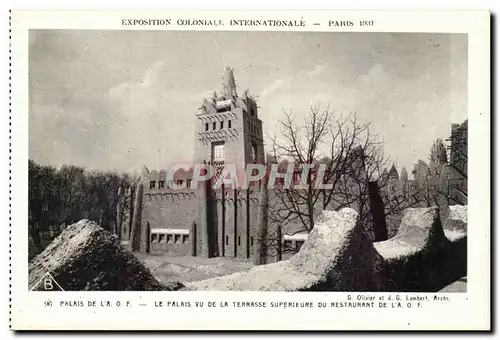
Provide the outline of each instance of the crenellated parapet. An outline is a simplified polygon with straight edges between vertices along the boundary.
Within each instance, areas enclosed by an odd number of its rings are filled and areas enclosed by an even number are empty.
[[[288,260],[257,266],[247,271],[186,284],[187,290],[244,291],[332,291],[355,292],[369,291],[422,292],[435,292],[467,274],[467,206],[452,207],[449,219],[442,226],[437,207],[412,209],[406,209],[399,234],[389,240],[381,242],[372,242],[367,236],[359,221],[359,214],[351,208],[345,208],[339,211],[324,211],[309,235],[284,236],[286,241],[293,240],[303,242],[298,252]]]
[[[163,191],[153,192],[149,191],[144,194],[144,201],[147,205],[150,202],[162,203],[173,202],[177,202],[185,200],[194,200],[198,197],[196,196],[197,190],[182,191],[180,190],[166,189]]]

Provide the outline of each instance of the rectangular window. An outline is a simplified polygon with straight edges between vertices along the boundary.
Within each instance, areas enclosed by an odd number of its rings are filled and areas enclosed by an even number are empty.
[[[171,234],[167,234],[167,243],[173,243],[173,235]]]
[[[165,181],[159,181],[159,188],[164,188],[165,186]]]
[[[300,181],[301,173],[302,172],[294,172],[293,177],[293,183],[294,185],[298,185]]]
[[[209,129],[209,125],[207,122],[205,125],[205,131],[208,131]]]
[[[223,161],[224,159],[224,143],[214,143],[213,148],[213,160],[216,161]]]
[[[285,240],[283,244],[284,248],[284,249],[289,250],[292,248],[292,241],[290,240]]]
[[[181,235],[176,234],[175,236],[174,234],[174,241],[176,244],[180,244],[181,242]]]
[[[158,241],[158,234],[151,234],[151,243],[157,243]]]
[[[156,182],[154,181],[150,181],[150,189],[154,189],[156,185]]]
[[[182,185],[183,184],[183,180],[177,180],[174,182],[178,185]]]
[[[184,245],[185,244],[189,243],[189,235],[182,235],[183,241]]]
[[[191,181],[191,179],[187,179],[187,188],[190,188],[191,186],[192,179]]]
[[[231,99],[227,99],[225,100],[217,101],[215,104],[217,113],[218,112],[227,112],[231,111],[232,107],[232,101]]]
[[[213,130],[216,130],[216,122],[213,122]]]
[[[220,129],[223,129],[224,127],[224,121],[220,121]]]
[[[225,240],[225,244],[228,245],[229,241],[229,238],[226,234]]]
[[[228,129],[231,129],[231,120],[228,120]]]
[[[275,185],[278,188],[282,188],[284,187],[285,179],[283,178],[276,178]]]
[[[163,234],[160,234],[159,239],[159,243],[166,243],[165,236],[167,235]]]
[[[304,241],[303,241],[299,240],[301,241],[296,241],[296,250],[299,250],[302,246],[304,243]]]
[[[220,113],[221,112],[226,112],[231,111],[231,106],[222,106],[224,107],[220,107],[216,108],[216,112]]]

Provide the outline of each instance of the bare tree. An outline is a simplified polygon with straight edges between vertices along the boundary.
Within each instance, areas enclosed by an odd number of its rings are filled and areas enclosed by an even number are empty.
[[[285,119],[280,122],[280,138],[273,139],[272,143],[275,157],[277,161],[284,160],[286,165],[286,160],[291,159],[293,163],[306,164],[314,164],[318,159],[321,154],[320,148],[325,142],[328,132],[330,117],[329,109],[323,110],[318,106],[311,109],[303,124],[299,125],[295,123],[293,115],[284,111]],[[304,229],[310,231],[314,224],[314,208],[319,196],[314,190],[313,186],[309,185],[308,189],[289,190],[291,189],[279,190],[274,190],[274,197],[278,204],[274,205],[274,220],[279,223],[284,224],[297,219],[304,227]],[[307,183],[311,184],[312,175],[310,171]]]
[[[298,223],[302,227],[296,232],[311,231],[314,225],[315,217],[324,209],[340,209],[344,207],[355,207],[360,212],[362,220],[370,219],[368,185],[369,181],[376,182],[382,173],[381,169],[386,165],[387,161],[382,152],[382,144],[371,130],[370,123],[359,122],[355,114],[347,115],[335,115],[328,107],[324,108],[317,106],[310,109],[309,113],[302,124],[297,124],[292,114],[285,112],[285,118],[280,123],[279,138],[272,138],[273,151],[278,161],[289,160],[298,164],[314,164],[313,170],[308,173],[307,181],[308,185],[307,189],[290,188],[273,190],[270,218],[272,222],[284,225],[291,223]],[[319,188],[315,186],[318,175],[323,183],[331,185],[333,189]],[[322,164],[326,170],[323,174],[319,170]]]
[[[123,174],[125,179],[120,187],[119,187],[116,199],[116,235],[121,239],[129,239],[131,231],[133,214],[134,204],[134,196],[136,185],[140,180],[140,176],[136,175],[131,175]],[[124,225],[128,225],[128,235],[121,235],[124,229]]]

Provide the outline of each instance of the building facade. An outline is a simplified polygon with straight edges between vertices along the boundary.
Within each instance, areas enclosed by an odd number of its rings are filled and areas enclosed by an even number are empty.
[[[194,158],[194,164],[210,164],[215,172],[211,183],[199,184],[196,189],[191,189],[193,170],[177,170],[172,180],[178,186],[183,186],[183,189],[173,189],[168,181],[166,171],[150,171],[144,166],[142,170],[140,186],[143,190],[137,190],[135,207],[140,208],[140,213],[134,212],[139,221],[133,222],[130,218],[121,225],[121,238],[124,243],[130,242],[132,250],[178,256],[188,255],[199,256],[225,256],[239,258],[250,258],[253,254],[256,246],[259,187],[260,183],[253,183],[245,190],[235,183],[232,185],[224,184],[214,190],[211,185],[221,176],[224,166],[228,164],[234,165],[240,177],[248,163],[264,163],[264,152],[262,122],[258,116],[257,102],[246,91],[238,96],[233,70],[226,67],[223,79],[223,87],[221,93],[214,93],[211,99],[204,99],[196,116]]]

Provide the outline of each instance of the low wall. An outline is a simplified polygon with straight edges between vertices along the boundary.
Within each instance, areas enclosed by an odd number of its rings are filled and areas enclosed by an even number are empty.
[[[456,238],[445,232],[441,223],[439,210],[436,206],[429,208],[411,208],[405,210],[401,224],[397,233],[394,237],[386,241],[375,243],[375,247],[384,259],[384,266],[386,277],[385,291],[412,292],[429,292],[436,291],[466,274],[466,235],[462,234]]]
[[[158,228],[152,228],[149,236],[150,244],[150,253],[155,254],[160,254],[170,256],[188,256],[191,252],[191,240],[193,236],[189,229],[180,229]]]
[[[345,291],[349,290],[364,291],[374,291],[382,289],[382,259],[363,231],[358,219],[358,213],[350,208],[345,208],[339,212],[325,211],[318,221],[298,253],[287,260],[255,267],[247,271],[186,284],[186,289],[193,290],[239,290],[262,291],[325,291],[330,290]]]
[[[467,218],[467,206],[450,207],[450,214],[443,228],[437,207],[412,209],[405,210],[398,233],[387,241],[372,243],[359,224],[358,213],[349,207],[338,212],[325,210],[299,252],[287,260],[267,265],[255,267],[247,271],[186,284],[187,290],[219,290],[286,291],[397,291],[434,292],[466,274],[467,270],[467,242],[466,238]]]

